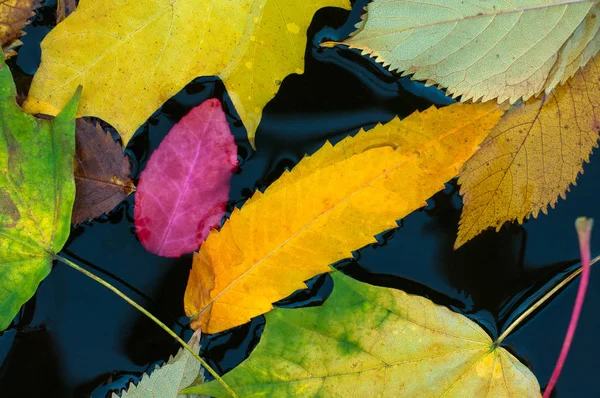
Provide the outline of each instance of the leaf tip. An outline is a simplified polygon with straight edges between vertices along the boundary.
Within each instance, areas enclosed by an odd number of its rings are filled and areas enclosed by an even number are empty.
[[[592,218],[582,217],[578,217],[575,222],[575,227],[578,234],[581,238],[581,236],[585,237],[590,236],[593,225],[593,220]]]

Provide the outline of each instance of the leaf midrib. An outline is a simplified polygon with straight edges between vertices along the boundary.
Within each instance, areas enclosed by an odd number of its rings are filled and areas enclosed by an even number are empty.
[[[200,137],[206,136],[209,127],[212,127],[212,123],[218,115],[218,111],[211,111],[208,120],[204,120],[203,131],[199,132],[192,131],[189,124],[186,123],[186,121],[182,121],[180,126],[189,134],[196,138],[196,145],[194,157],[191,163],[183,183],[183,189],[179,192],[179,196],[168,218],[168,222],[159,246],[156,252],[161,253],[164,246],[171,232],[173,224],[179,213],[178,209],[183,199],[187,194],[189,187],[191,184],[191,178],[197,174],[196,165],[204,151],[203,141]]]
[[[285,246],[295,238],[306,230],[317,221],[324,217],[339,206],[351,199],[356,194],[372,184],[379,179],[384,177],[389,173],[399,168],[407,163],[411,159],[415,157],[418,149],[430,147],[434,143],[439,142],[451,135],[455,134],[467,125],[475,124],[479,120],[485,118],[488,114],[496,111],[496,108],[494,108],[475,119],[471,119],[464,124],[456,127],[446,133],[426,142],[426,144],[418,148],[414,148],[415,152],[410,153],[405,155],[405,159],[394,167],[378,175],[367,183],[353,192],[342,200],[334,204],[331,208],[314,218],[310,222],[294,233],[283,242],[260,259],[247,270],[234,280],[224,289],[213,298],[199,311],[189,318],[195,319],[201,315],[215,302],[241,280],[244,278],[257,267]],[[368,151],[368,150],[352,155],[355,156]],[[419,150],[421,153],[423,150]]]
[[[409,360],[392,364],[388,364],[384,362],[381,366],[372,367],[367,369],[361,369],[359,370],[342,372],[324,376],[318,376],[311,374],[311,377],[306,377],[289,380],[285,380],[263,383],[259,383],[248,385],[238,385],[228,384],[233,388],[250,388],[262,386],[269,386],[283,384],[287,384],[302,381],[320,379],[324,380],[330,378],[358,374],[375,370],[391,368],[409,363],[417,362],[440,357],[466,351],[480,351],[480,349],[470,348],[469,349],[457,350],[434,356],[425,357],[413,360]],[[490,354],[487,350],[483,355],[474,360],[473,365],[463,373],[458,376],[463,376]],[[285,360],[289,361],[291,360],[281,357]]]
[[[131,187],[129,184],[123,183],[124,184],[119,183],[115,183],[111,181],[98,179],[85,176],[76,175],[75,174],[74,179],[79,180],[83,180],[92,182],[95,184],[112,186],[119,189],[121,191],[125,188],[135,190],[135,187]]]
[[[496,12],[481,13],[474,15],[470,15],[462,18],[450,19],[440,21],[428,24],[418,25],[396,30],[391,33],[395,34],[407,31],[422,29],[445,24],[458,23],[479,18],[496,17],[502,15],[532,11],[553,7],[572,5],[582,3],[590,3],[590,8],[600,0],[567,0],[549,4],[543,4],[534,6],[517,8],[509,10],[503,10]],[[359,31],[363,30],[368,17],[368,12],[366,18],[362,20],[362,24],[363,24],[359,30],[352,35],[357,35]],[[381,19],[381,17],[372,17],[375,19]],[[351,37],[349,41],[353,41]]]

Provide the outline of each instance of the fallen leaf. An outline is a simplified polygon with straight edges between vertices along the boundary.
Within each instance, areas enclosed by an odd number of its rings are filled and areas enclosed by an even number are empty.
[[[82,119],[78,119],[76,123],[76,145],[75,168],[76,194],[72,218],[72,225],[78,225],[87,219],[91,220],[110,211],[136,189],[130,177],[130,161],[123,153],[121,145],[115,142],[110,133],[105,132],[98,124],[93,124]]]
[[[50,32],[42,42],[42,62],[34,78],[25,109],[31,113],[55,114],[77,85],[85,84],[79,116],[96,116],[108,122],[118,130],[125,146],[136,130],[154,111],[196,77],[216,75],[222,79],[247,131],[252,144],[265,104],[273,98],[285,76],[292,73],[303,73],[307,29],[315,12],[326,5],[350,8],[348,0],[235,0],[223,1],[201,0],[159,0],[150,2],[128,0],[117,3],[111,0],[81,0],[75,12]]]
[[[231,178],[238,165],[236,146],[219,99],[210,99],[195,107],[175,125],[152,155],[140,177],[135,198],[135,224],[138,238],[147,250],[158,255],[168,257],[176,257],[195,251],[209,234],[211,229],[218,227],[225,213],[225,207],[228,200]]]
[[[416,112],[402,121],[397,118],[368,132],[361,131],[354,138],[348,137],[334,147],[327,143],[313,155],[305,158],[290,172],[286,172],[263,193],[257,191],[241,210],[235,209],[220,231],[213,231],[195,255],[185,295],[185,313],[194,319],[191,327],[214,333],[240,325],[272,309],[272,303],[306,286],[304,281],[316,275],[330,270],[329,264],[352,256],[353,251],[376,241],[374,235],[397,227],[396,220],[425,205],[425,200],[444,187],[443,183],[457,175],[461,166],[475,151],[485,135],[499,119],[502,112],[495,104],[457,104],[441,109],[432,108],[422,113]]]
[[[57,17],[56,16],[57,24],[61,22],[74,11],[76,7],[76,3],[75,0],[58,0],[57,3],[57,9],[56,13]]]
[[[0,43],[5,57],[7,58],[17,53],[13,50],[23,43],[18,39],[25,34],[22,30],[29,22],[29,19],[35,15],[34,10],[40,6],[39,0],[2,0],[0,3]],[[67,97],[64,103],[68,102],[71,97]],[[71,91],[71,95],[75,88],[75,87]]]
[[[506,349],[494,343],[490,337],[478,324],[463,316],[420,296],[411,295],[399,290],[374,286],[354,280],[336,271],[333,275],[334,287],[331,295],[322,306],[296,309],[277,309],[265,315],[266,325],[260,341],[248,359],[223,376],[223,380],[241,397],[460,397],[540,397],[540,387],[533,373]],[[221,385],[214,381],[191,387],[181,391],[220,397],[228,396]]]
[[[33,296],[39,284],[50,272],[54,255],[61,249],[69,236],[71,214],[75,193],[75,185],[73,177],[73,160],[75,149],[75,116],[80,91],[78,90],[71,100],[53,121],[37,119],[23,112],[16,103],[16,91],[10,71],[0,57],[0,131],[3,138],[0,142],[0,331],[7,328],[23,304]]]
[[[175,357],[171,357],[168,362],[160,367],[156,366],[154,370],[150,375],[144,374],[141,380],[137,385],[130,383],[127,390],[123,390],[122,395],[112,394],[111,398],[202,398],[203,396],[192,394],[180,394],[179,391],[193,384],[202,384],[204,381],[204,372],[196,358],[184,348],[180,348]],[[188,343],[189,346],[197,352],[200,348],[200,331],[196,331]]]
[[[547,214],[547,206],[554,208],[560,195],[564,199],[571,183],[575,184],[578,173],[583,172],[582,163],[588,161],[593,148],[597,147],[600,119],[600,54],[593,59],[569,81],[544,98],[531,100],[515,106],[507,112],[483,143],[480,150],[466,163],[459,179],[464,204],[455,248],[459,247],[489,227],[495,227],[497,231],[507,221],[522,221],[531,215],[536,218],[540,211]]]
[[[413,74],[413,78],[442,86],[454,97],[460,96],[463,101],[481,99],[485,101],[495,98],[501,103],[508,99],[512,103],[521,98],[525,99],[544,91],[548,94],[558,83],[563,83],[600,50],[600,5],[597,0],[560,1],[556,0],[492,0],[483,2],[479,0],[450,1],[446,0],[375,0],[369,3],[356,32],[343,43],[373,57],[391,70],[403,71],[402,75]]]

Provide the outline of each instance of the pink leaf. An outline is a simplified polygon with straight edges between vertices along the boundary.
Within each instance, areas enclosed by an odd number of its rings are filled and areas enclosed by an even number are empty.
[[[140,177],[135,198],[135,224],[138,237],[148,251],[166,257],[177,257],[196,250],[208,235],[211,229],[218,227],[225,212],[225,206],[228,199],[231,178],[238,165],[237,156],[237,149],[219,99],[210,99],[195,107],[175,125],[153,153]]]

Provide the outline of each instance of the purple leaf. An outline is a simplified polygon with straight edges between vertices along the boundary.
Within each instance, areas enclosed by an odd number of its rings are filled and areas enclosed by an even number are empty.
[[[138,237],[148,251],[166,257],[177,257],[196,250],[208,235],[211,229],[218,227],[221,219],[225,213],[225,206],[228,199],[231,178],[238,165],[237,156],[237,149],[219,99],[210,99],[195,107],[175,125],[153,153],[140,177],[135,198],[135,224]]]

